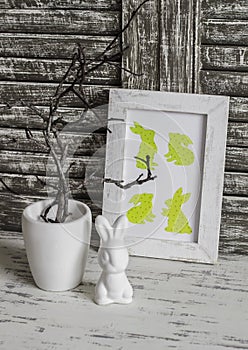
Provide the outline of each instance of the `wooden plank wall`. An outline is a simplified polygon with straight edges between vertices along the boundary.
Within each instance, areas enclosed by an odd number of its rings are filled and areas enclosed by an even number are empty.
[[[231,95],[230,111],[226,155],[225,175],[220,244],[220,252],[227,253],[247,254],[248,250],[248,175],[248,77],[247,73],[248,69],[248,4],[246,0],[154,0],[144,6],[141,16],[133,23],[123,40],[130,43],[132,49],[124,58],[124,63],[127,68],[138,71],[142,76],[130,77],[124,73],[123,79],[124,87],[156,90]],[[125,22],[130,13],[140,2],[139,0],[131,0],[123,3],[123,18]]]
[[[78,42],[84,47],[88,58],[92,58],[102,52],[121,27],[121,2],[117,0],[80,0],[60,0],[56,1],[46,0],[0,0],[0,138],[0,175],[7,185],[22,196],[12,196],[0,183],[0,229],[15,231],[21,229],[20,222],[22,209],[30,202],[47,196],[46,190],[36,176],[43,179],[46,174],[47,156],[47,149],[26,138],[25,128],[29,127],[37,138],[41,140],[42,121],[32,112],[28,108],[18,105],[19,99],[39,106],[43,111],[47,111],[49,100],[55,91],[56,83],[61,79],[67,68]],[[86,188],[83,184],[86,166],[94,170],[99,169],[98,175],[103,170],[104,158],[91,158],[92,154],[105,144],[106,134],[99,132],[89,135],[88,130],[100,127],[94,115],[89,113],[77,132],[73,129],[70,136],[73,140],[80,136],[82,140],[74,156],[75,165],[71,169],[70,176],[73,187],[74,197],[81,199],[91,206],[94,215],[102,212],[98,204],[93,204]],[[89,99],[96,98],[97,104],[107,104],[109,87],[121,86],[121,78],[119,70],[112,66],[105,66],[88,77],[86,92]],[[81,103],[73,95],[62,100],[59,111],[69,121],[76,121],[82,113]],[[100,201],[102,196],[102,184],[89,183],[88,188],[94,193],[94,187],[100,186],[100,190],[92,195]],[[106,125],[106,112],[101,113],[102,125]],[[12,104],[12,108],[7,107]]]
[[[247,138],[248,106],[247,79],[248,61],[248,9],[246,0],[151,0],[145,6],[124,37],[124,42],[132,47],[123,59],[124,66],[143,75],[138,77],[123,74],[122,83],[124,87],[170,91],[193,92],[230,95],[231,99],[228,134],[220,246],[220,252],[230,253],[247,254],[248,245],[247,232],[247,202],[248,142]],[[46,191],[34,175],[45,176],[46,151],[25,138],[25,129],[27,125],[40,138],[41,121],[31,112],[22,106],[6,108],[5,103],[15,104],[19,99],[38,104],[45,110],[59,80],[68,65],[73,50],[77,42],[85,46],[89,56],[96,55],[107,45],[121,26],[121,0],[59,0],[55,2],[50,0],[0,0],[0,149],[0,168],[1,176],[9,186],[27,196],[22,198],[11,196],[0,184],[0,229],[13,230],[20,230],[20,217],[22,210],[30,201],[46,196]],[[82,184],[86,165],[91,165],[101,171],[98,159],[92,159],[91,155],[105,143],[105,134],[99,132],[90,136],[87,132],[96,121],[93,115],[89,115],[82,126],[84,140],[74,157],[76,163],[71,172],[72,183],[79,188],[74,191],[75,195],[91,205],[94,215],[102,210],[91,203],[87,190]],[[87,83],[87,95],[91,98],[96,96],[101,103],[108,103],[108,87],[121,85],[121,77],[117,70],[109,67],[105,67],[90,77]],[[76,120],[80,114],[80,102],[70,96],[64,100],[60,110],[70,122]],[[137,7],[141,0],[122,1],[122,19],[125,24],[133,9]],[[100,200],[102,193],[98,191],[95,196]],[[106,120],[106,114],[102,113],[103,124]]]
[[[221,246],[228,251],[247,254],[248,230],[248,2],[244,0],[202,0],[201,4],[200,21],[201,25],[199,35],[200,46],[199,47],[199,64],[200,68],[197,75],[197,92],[209,94],[226,95],[231,96],[227,144],[226,153],[226,166],[223,207],[222,219],[221,242]]]

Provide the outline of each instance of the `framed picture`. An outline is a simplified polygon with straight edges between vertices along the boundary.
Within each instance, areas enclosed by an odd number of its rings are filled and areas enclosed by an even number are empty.
[[[126,215],[128,223],[126,239],[130,254],[158,258],[213,263],[217,260],[223,186],[225,151],[228,115],[229,97],[216,96],[119,89],[110,90],[107,145],[105,171],[103,205],[103,214],[112,223],[121,214]]]

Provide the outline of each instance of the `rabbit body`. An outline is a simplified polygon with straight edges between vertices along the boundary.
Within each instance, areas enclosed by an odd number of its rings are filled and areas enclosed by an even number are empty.
[[[111,274],[103,271],[97,283],[95,290],[95,302],[100,305],[105,305],[115,303],[127,304],[132,302],[133,290],[128,280],[125,272],[120,273],[116,274]]]
[[[124,229],[123,225],[126,220],[126,217],[120,217],[117,219],[112,227],[107,220],[107,219],[102,216],[98,216],[96,219],[96,228],[101,238],[101,246],[98,252],[98,260],[99,264],[103,270],[97,283],[95,289],[95,302],[100,305],[105,305],[113,303],[127,304],[132,302],[133,290],[127,278],[125,271],[126,267],[127,267],[129,258],[127,249],[124,242]]]

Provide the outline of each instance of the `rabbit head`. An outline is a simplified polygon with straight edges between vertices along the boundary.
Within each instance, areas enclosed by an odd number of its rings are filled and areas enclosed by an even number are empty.
[[[127,227],[127,218],[123,215],[118,217],[112,227],[104,216],[100,215],[96,218],[95,223],[96,229],[101,239],[101,244],[100,248],[98,252],[98,261],[103,270],[109,273],[119,273],[125,271],[128,264],[128,251],[124,241],[125,228]]]

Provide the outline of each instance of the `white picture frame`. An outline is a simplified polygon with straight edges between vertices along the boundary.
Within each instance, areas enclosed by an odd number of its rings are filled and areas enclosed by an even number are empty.
[[[129,190],[119,188],[114,181],[122,180],[123,184],[136,177],[125,178],[126,171],[125,166],[125,154],[131,141],[127,135],[130,129],[127,125],[132,115],[147,115],[147,120],[149,124],[149,115],[154,120],[153,125],[158,124],[160,133],[170,125],[171,128],[178,127],[183,129],[182,124],[191,131],[196,133],[192,136],[198,140],[199,148],[199,169],[198,173],[200,174],[199,198],[195,207],[198,214],[194,231],[198,230],[195,240],[191,242],[182,240],[183,235],[187,240],[190,235],[166,232],[165,236],[162,240],[163,231],[157,223],[158,230],[150,236],[146,236],[142,239],[137,239],[136,234],[141,238],[143,230],[153,224],[144,225],[138,224],[133,224],[135,234],[128,237],[127,243],[130,255],[205,263],[213,263],[217,262],[223,186],[226,138],[229,106],[229,97],[176,93],[123,89],[110,89],[108,127],[110,131],[107,135],[105,173],[104,193],[103,198],[103,214],[112,224],[119,215],[125,214],[125,198]],[[194,170],[192,175],[187,175],[187,186],[192,188],[192,194],[194,191],[194,182],[190,183],[190,178],[194,179]],[[160,183],[157,193],[157,203],[159,203],[159,196],[163,195],[163,187]],[[183,167],[174,174],[179,174],[174,182],[179,180]],[[195,125],[200,125],[203,131],[194,131]],[[167,167],[177,168],[172,166],[173,162],[167,160]],[[164,136],[161,142],[168,142],[168,136]],[[164,230],[168,229],[169,215],[167,210],[167,226]],[[132,186],[141,189],[142,185]],[[203,132],[204,138],[198,135]],[[170,240],[166,234],[171,235]],[[155,180],[150,182],[149,187]],[[186,173],[190,167],[188,165]],[[168,130],[164,131],[168,134]]]

